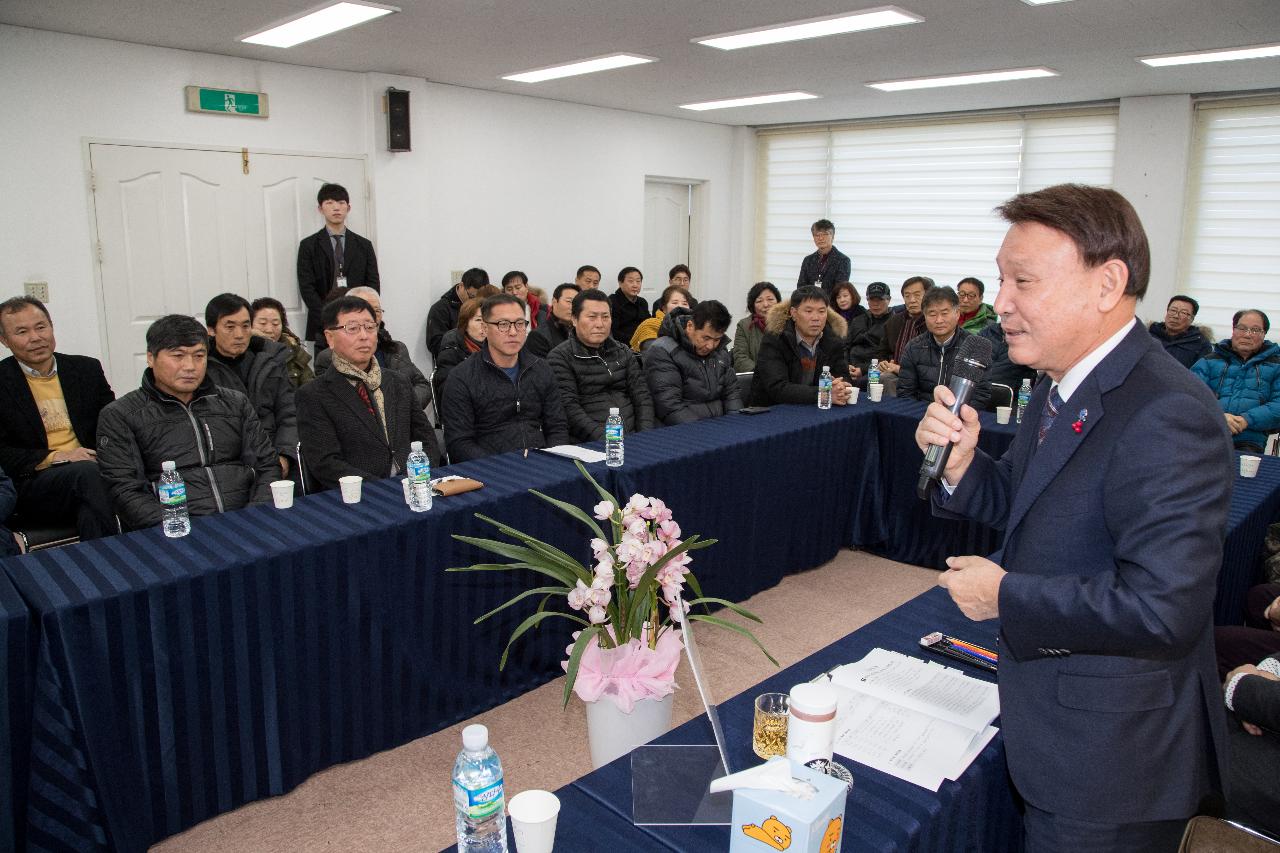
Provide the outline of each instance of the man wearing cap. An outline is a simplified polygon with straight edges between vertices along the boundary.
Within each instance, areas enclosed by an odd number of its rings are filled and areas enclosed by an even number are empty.
[[[849,374],[856,384],[865,385],[865,379],[871,358],[875,357],[884,344],[885,324],[890,315],[891,290],[884,282],[873,282],[867,286],[867,312],[854,318],[850,323],[847,337],[848,345],[847,359],[849,364]]]

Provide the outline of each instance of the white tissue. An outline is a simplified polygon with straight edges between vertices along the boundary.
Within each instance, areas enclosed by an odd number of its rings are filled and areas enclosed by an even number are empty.
[[[796,798],[809,801],[817,794],[817,788],[807,781],[795,778],[791,775],[791,762],[784,758],[776,757],[765,764],[727,776],[712,780],[709,793],[718,793],[740,788],[779,791]]]

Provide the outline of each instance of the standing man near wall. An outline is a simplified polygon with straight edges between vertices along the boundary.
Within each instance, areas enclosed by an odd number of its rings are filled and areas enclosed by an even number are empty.
[[[797,288],[812,285],[821,286],[830,299],[835,285],[840,282],[851,281],[851,260],[834,246],[835,226],[829,219],[820,219],[811,225],[811,234],[817,251],[803,259],[797,283]]]
[[[343,186],[326,182],[317,194],[318,209],[325,221],[325,227],[300,241],[297,259],[297,275],[300,294],[308,312],[305,338],[315,343],[317,353],[328,346],[321,327],[321,311],[325,303],[344,294],[350,287],[365,286],[380,290],[380,281],[375,251],[370,240],[346,228],[345,221],[351,209],[349,193]]]

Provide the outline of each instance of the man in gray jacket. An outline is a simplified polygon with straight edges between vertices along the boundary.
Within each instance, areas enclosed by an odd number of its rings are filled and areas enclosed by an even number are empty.
[[[714,300],[704,300],[692,309],[676,308],[664,318],[658,337],[645,353],[644,368],[657,419],[667,426],[721,415],[742,408],[742,400],[726,337],[731,317],[724,305]]]
[[[248,398],[241,392],[216,385],[206,374],[208,330],[192,317],[171,314],[154,322],[146,333],[148,367],[143,374],[140,387],[103,408],[98,420],[98,465],[119,517],[127,528],[137,529],[159,524],[163,515],[155,490],[163,461],[173,460],[186,485],[188,510],[192,516],[219,513],[271,500],[270,483],[280,476],[277,456]]]

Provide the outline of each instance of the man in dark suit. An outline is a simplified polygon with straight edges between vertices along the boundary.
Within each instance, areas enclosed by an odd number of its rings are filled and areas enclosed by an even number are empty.
[[[811,225],[811,234],[817,251],[803,259],[797,282],[797,288],[813,285],[820,286],[829,297],[837,283],[850,281],[851,271],[851,259],[834,246],[835,225],[829,220],[821,219]]]
[[[953,444],[934,506],[938,515],[969,517],[1005,529],[1004,546],[990,558],[952,557],[940,581],[967,617],[999,620],[1002,727],[1011,777],[1026,805],[1027,851],[1175,851],[1186,821],[1222,783],[1226,731],[1213,648],[1212,612],[1233,475],[1230,439],[1212,394],[1165,354],[1134,316],[1149,277],[1149,249],[1142,226],[1129,202],[1113,190],[1062,184],[1015,197],[997,210],[1012,224],[996,259],[1003,283],[995,302],[1014,362],[1045,371],[1013,444],[999,461],[976,449],[980,421],[972,406],[953,416],[951,390],[941,385],[916,434],[919,446]]]
[[[45,305],[30,297],[16,297],[0,304],[0,341],[14,353],[0,364],[0,466],[14,479],[17,495],[17,513],[28,521],[40,524],[74,523],[81,539],[92,539],[116,533],[118,528],[96,459],[96,435],[100,411],[115,397],[96,358],[57,353],[53,325]]]
[[[297,258],[297,276],[301,297],[308,310],[306,340],[315,341],[317,350],[327,347],[326,338],[321,333],[321,311],[325,302],[342,295],[350,288],[366,285],[380,291],[380,281],[374,248],[369,240],[346,228],[345,222],[351,208],[349,194],[342,185],[327,183],[320,188],[317,197],[318,208],[325,221],[325,227],[300,241]]]
[[[298,427],[306,473],[325,488],[335,488],[341,476],[354,475],[373,481],[404,472],[411,441],[421,441],[434,467],[442,461],[432,428],[423,410],[416,405],[409,379],[396,370],[383,370],[375,357],[378,326],[372,307],[359,297],[344,296],[325,305],[322,314],[324,330],[334,356],[328,371],[296,392]]]

